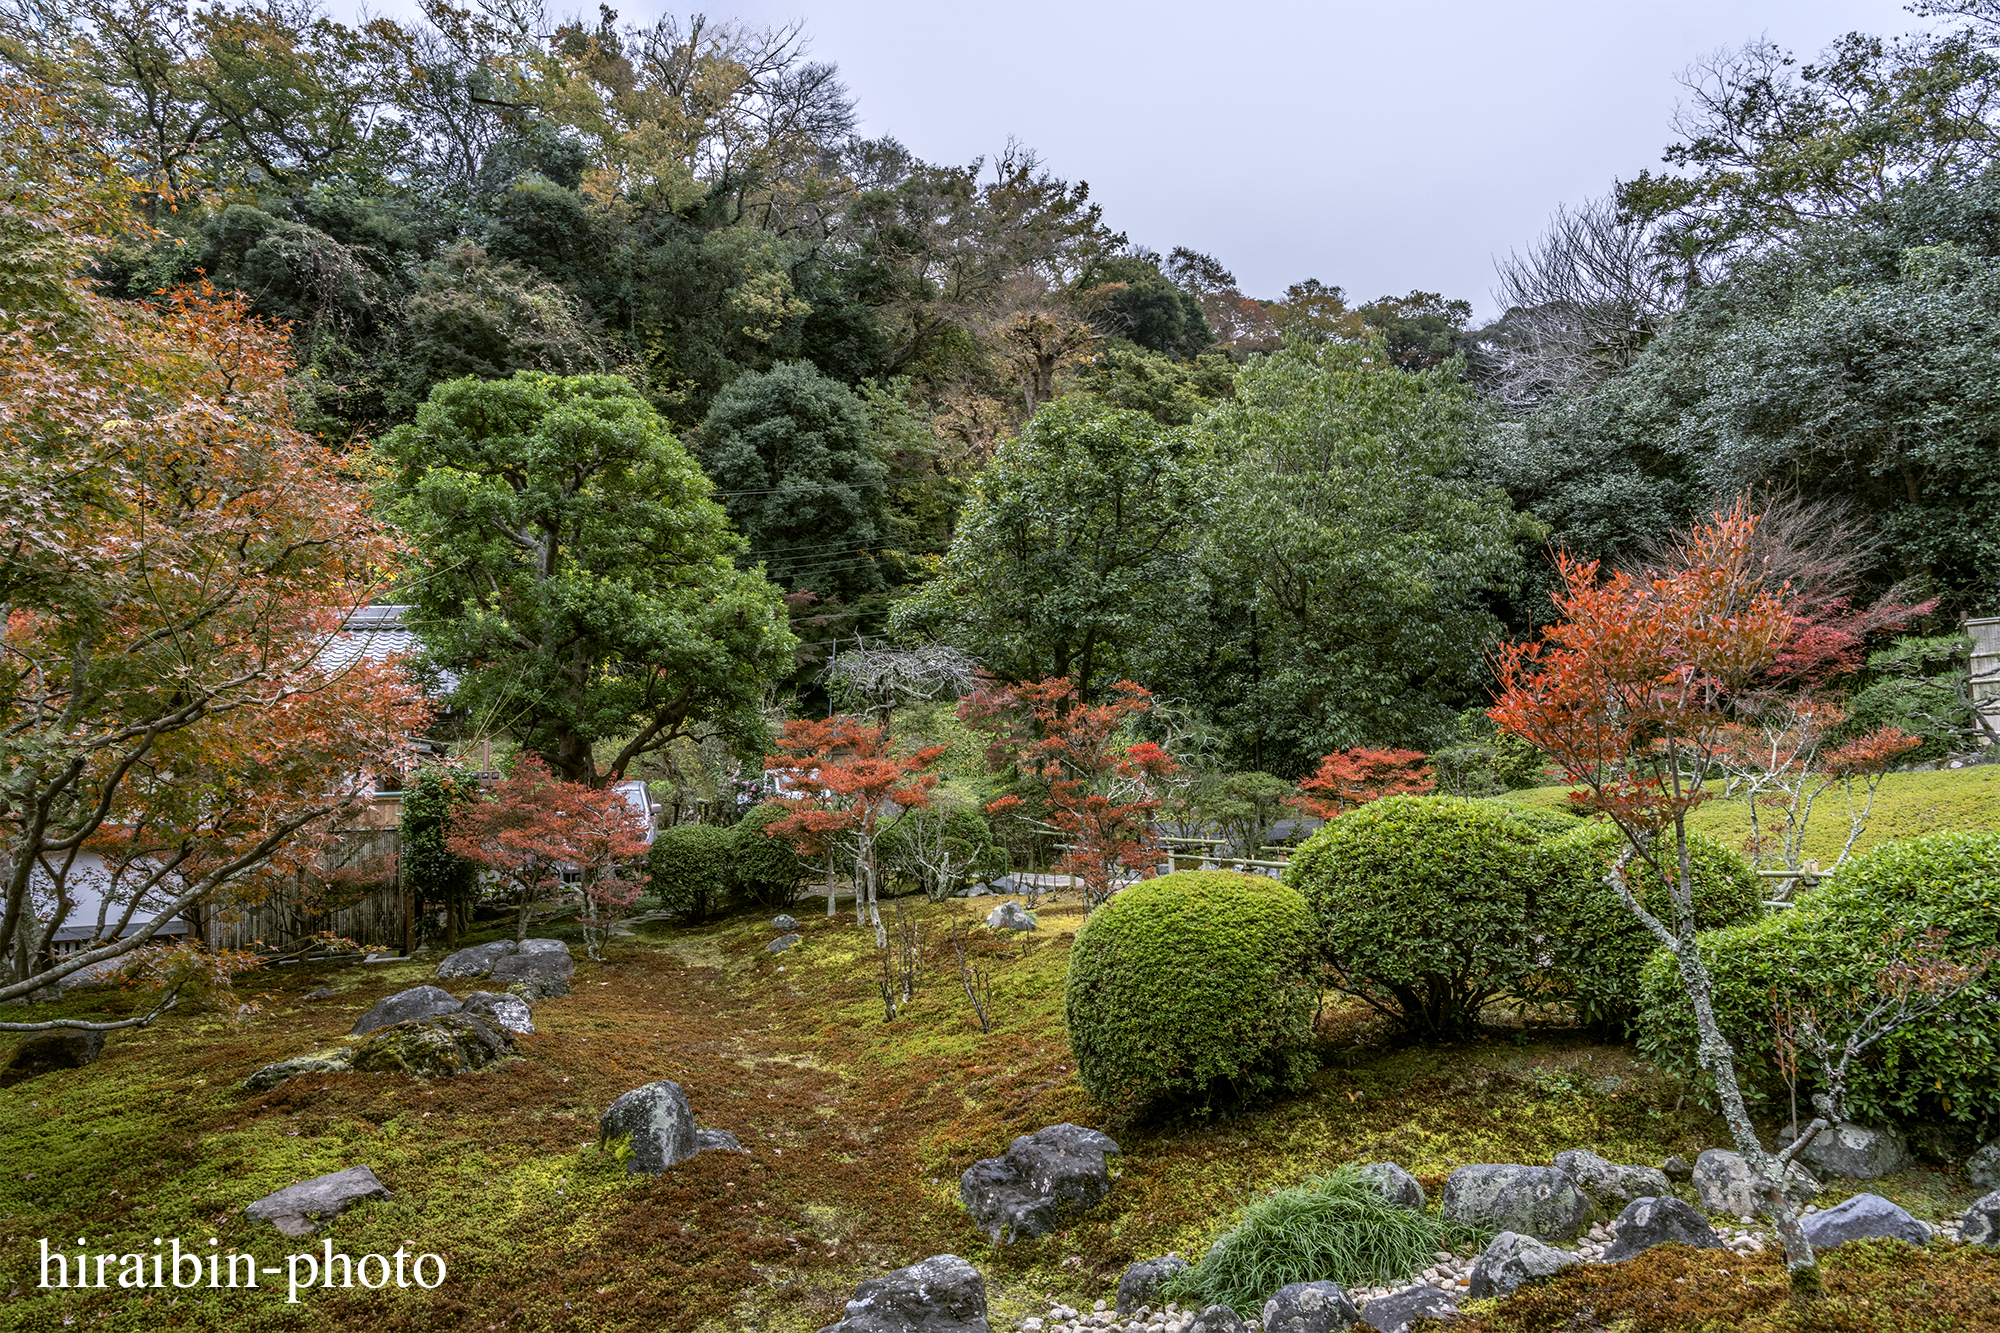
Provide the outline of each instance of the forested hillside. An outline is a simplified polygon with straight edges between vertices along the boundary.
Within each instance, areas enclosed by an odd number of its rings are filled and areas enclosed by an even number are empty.
[[[926,163],[889,137],[859,137],[854,97],[797,24],[772,30],[714,17],[579,20],[530,4],[426,5],[422,19],[346,24],[296,0],[179,9],[142,0],[15,0],[3,21],[11,77],[44,93],[25,133],[94,144],[129,184],[129,214],[92,261],[100,290],[134,303],[189,282],[240,294],[289,338],[297,423],[411,505],[429,435],[386,447],[444,384],[519,375],[619,377],[702,468],[735,536],[708,552],[774,584],[797,644],[746,682],[821,707],[836,651],[946,641],[1005,681],[1072,675],[1087,696],[1128,677],[1161,695],[1179,741],[1290,779],[1330,750],[1367,743],[1434,750],[1464,739],[1461,715],[1487,700],[1487,647],[1546,618],[1549,544],[1614,563],[1640,558],[1677,524],[1748,487],[1793,510],[1799,543],[1837,532],[1847,559],[1822,590],[1829,599],[1928,608],[1905,628],[1941,635],[2000,607],[2000,185],[1995,16],[1982,0],[1920,8],[1964,18],[1923,37],[1851,36],[1810,62],[1757,42],[1694,69],[1661,166],[1638,162],[1599,199],[1557,205],[1549,230],[1500,266],[1501,317],[1472,329],[1470,301],[1422,290],[1362,303],[1311,276],[1267,300],[1240,292],[1226,257],[1132,245],[1082,181],[1090,162],[1049,163],[1018,142],[971,162]],[[442,667],[465,671],[478,655],[456,621],[491,603],[490,588],[422,586],[425,569],[464,555],[461,538],[406,511],[418,556],[386,598],[422,604]],[[1915,705],[1887,666],[1849,681],[1908,725]],[[621,742],[639,722],[624,712],[570,744]],[[1955,650],[1936,648],[1914,674],[1932,681]]]

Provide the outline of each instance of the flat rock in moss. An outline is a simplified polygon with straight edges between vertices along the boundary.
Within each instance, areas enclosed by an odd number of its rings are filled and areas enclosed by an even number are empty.
[[[70,1029],[52,1031],[31,1036],[18,1047],[0,1075],[0,1086],[11,1086],[56,1070],[84,1067],[94,1062],[102,1051],[106,1035],[103,1031]]]
[[[361,1165],[304,1181],[271,1194],[247,1206],[244,1213],[253,1219],[269,1222],[288,1237],[301,1238],[315,1234],[325,1222],[358,1203],[372,1199],[388,1199],[392,1194],[367,1165]]]
[[[378,1002],[359,1018],[350,1030],[351,1034],[357,1035],[394,1024],[459,1011],[462,1003],[448,992],[438,987],[426,984],[395,993]]]
[[[481,991],[468,994],[463,1002],[463,1012],[477,1016],[495,1026],[517,1034],[532,1035],[535,1031],[529,1002],[520,996]]]
[[[458,950],[447,955],[441,960],[434,973],[438,979],[461,979],[487,976],[501,958],[514,954],[518,949],[517,941],[499,940]]]
[[[1747,1161],[1741,1154],[1729,1150],[1711,1149],[1700,1154],[1694,1166],[1692,1182],[1701,1206],[1706,1212],[1737,1217],[1761,1215],[1763,1207],[1758,1181]],[[1795,1205],[1802,1205],[1820,1192],[1820,1184],[1795,1161],[1788,1175],[1785,1192]]]
[[[1664,1172],[1655,1168],[1616,1164],[1590,1151],[1578,1149],[1558,1153],[1554,1159],[1554,1166],[1570,1176],[1599,1210],[1607,1214],[1616,1213],[1640,1198],[1656,1198],[1670,1194],[1670,1181]]]
[[[1577,1255],[1547,1244],[1531,1236],[1503,1230],[1474,1263],[1469,1276],[1469,1296],[1476,1300],[1509,1294],[1526,1282],[1549,1276],[1581,1261]]]
[[[1262,1310],[1261,1333],[1337,1333],[1350,1327],[1359,1317],[1356,1307],[1344,1288],[1335,1282],[1323,1280],[1286,1284],[1267,1300]]]
[[[616,1099],[600,1118],[600,1144],[628,1138],[632,1153],[625,1166],[628,1174],[659,1175],[677,1163],[695,1156],[701,1147],[688,1099],[681,1086],[670,1080],[660,1080],[629,1091]]]
[[[1568,1240],[1588,1228],[1597,1211],[1573,1178],[1557,1168],[1507,1164],[1477,1164],[1458,1168],[1447,1179],[1440,1208],[1445,1220],[1471,1227],[1517,1233],[1543,1240]]]
[[[961,1177],[961,1200],[972,1220],[996,1243],[1048,1235],[1071,1216],[1096,1206],[1111,1189],[1106,1156],[1120,1152],[1118,1144],[1099,1131],[1063,1123],[1014,1139],[1003,1157],[976,1161]]]
[[[1986,1144],[1970,1156],[1965,1169],[1968,1180],[1975,1186],[1992,1189],[2000,1187],[2000,1139]]]
[[[802,937],[799,933],[793,932],[776,937],[766,945],[766,952],[776,953],[787,951],[801,941]]]
[[[1996,1190],[1976,1201],[1966,1210],[1960,1229],[1960,1238],[1966,1243],[2000,1247],[2000,1190]]]
[[[1635,1200],[1620,1213],[1613,1225],[1614,1241],[1604,1256],[1607,1262],[1619,1262],[1660,1244],[1677,1243],[1695,1248],[1722,1249],[1724,1243],[1705,1218],[1685,1202],[1673,1197],[1654,1197]]]
[[[1376,1190],[1391,1205],[1423,1212],[1428,1206],[1428,1198],[1420,1183],[1413,1175],[1396,1163],[1382,1162],[1362,1165],[1356,1172],[1358,1180]]]
[[[1874,1128],[1848,1122],[1818,1132],[1800,1153],[1800,1158],[1823,1175],[1854,1179],[1873,1179],[1900,1171],[1910,1163],[1911,1155],[1908,1140],[1898,1131],[1888,1128]],[[1780,1146],[1789,1145],[1796,1135],[1789,1125],[1780,1137]]]
[[[351,1068],[366,1072],[393,1072],[424,1080],[455,1075],[485,1067],[514,1053],[513,1035],[472,1014],[450,1013],[393,1024],[374,1033],[355,1050]]]
[[[748,1150],[744,1148],[736,1136],[730,1131],[708,1128],[697,1128],[695,1132],[697,1152],[716,1151],[747,1154]]]
[[[354,1050],[349,1046],[292,1057],[260,1068],[243,1081],[242,1087],[252,1091],[267,1090],[291,1078],[309,1074],[345,1072],[351,1068]]]
[[[1457,1312],[1458,1302],[1453,1296],[1431,1286],[1419,1285],[1402,1290],[1369,1302],[1360,1313],[1360,1323],[1381,1333],[1406,1333],[1414,1323],[1423,1318],[1446,1319]]]
[[[945,1253],[862,1282],[846,1306],[842,1319],[819,1333],[989,1333],[986,1292],[983,1280],[974,1266],[960,1257]]]
[[[1871,1239],[1899,1239],[1916,1246],[1926,1245],[1932,1237],[1928,1227],[1888,1199],[1872,1194],[1861,1194],[1802,1218],[1801,1225],[1809,1242],[1817,1249],[1831,1248],[1854,1240]]]
[[[1128,1266],[1119,1282],[1115,1308],[1118,1314],[1127,1314],[1143,1305],[1158,1305],[1163,1285],[1171,1276],[1188,1268],[1188,1263],[1176,1254],[1159,1258],[1137,1261]]]
[[[495,964],[492,974],[492,982],[508,991],[535,1000],[570,994],[570,982],[575,970],[574,960],[565,952],[537,951],[517,953],[504,958]]]

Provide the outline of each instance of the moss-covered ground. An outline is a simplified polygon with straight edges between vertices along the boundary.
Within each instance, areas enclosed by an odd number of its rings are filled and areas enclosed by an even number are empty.
[[[1988,764],[1953,770],[1888,774],[1882,781],[1864,827],[1854,842],[1855,855],[1885,842],[1934,832],[1992,828],[2000,824],[2000,765]],[[1833,866],[1850,831],[1849,807],[1842,788],[1837,785],[1818,797],[1813,808],[1805,841],[1806,855],[1824,866]],[[1750,833],[1749,808],[1744,800],[1717,797],[1696,808],[1689,817],[1689,826],[1732,848],[1742,848]],[[1513,792],[1502,800],[1548,809],[1563,809],[1571,788],[1554,786]],[[1854,796],[1857,810],[1866,805],[1866,793],[1857,786]],[[1763,821],[1767,835],[1773,831],[1767,816]]]
[[[1206,1125],[1109,1122],[1079,1088],[1061,1026],[1062,979],[1081,909],[1043,904],[1040,931],[1019,937],[986,931],[976,901],[913,905],[927,944],[915,1002],[885,1023],[872,933],[803,911],[802,945],[771,955],[764,920],[741,917],[700,929],[650,928],[611,947],[603,964],[579,960],[573,996],[539,1003],[522,1058],[428,1086],[382,1073],[313,1075],[255,1094],[238,1085],[263,1063],[338,1042],[368,1004],[429,978],[430,964],[318,964],[251,975],[261,1011],[238,1030],[192,1014],[112,1035],[99,1062],[0,1090],[0,1328],[28,1330],[646,1330],[661,1333],[813,1330],[833,1321],[859,1279],[939,1252],[960,1253],[987,1273],[999,1330],[1056,1295],[1077,1303],[1108,1297],[1130,1259],[1203,1250],[1251,1197],[1349,1160],[1397,1159],[1434,1189],[1457,1164],[1548,1160],[1557,1150],[1586,1145],[1616,1160],[1650,1162],[1722,1143],[1721,1127],[1623,1049],[1561,1031],[1498,1027],[1482,1040],[1444,1050],[1396,1046],[1367,1014],[1333,1008],[1319,1023],[1323,1067],[1303,1096]],[[297,1179],[367,1163],[396,1195],[349,1211],[326,1234],[336,1252],[442,1254],[450,1275],[437,1290],[320,1289],[289,1305],[282,1272],[256,1290],[119,1290],[53,1291],[37,1288],[41,1237],[103,1252],[152,1254],[154,1239],[253,1252],[263,1267],[310,1248],[242,1217],[244,1205]],[[995,1250],[955,1203],[957,1174],[1018,1135],[1063,1120],[1107,1127],[1124,1147],[1110,1200],[1055,1237]],[[1664,1257],[1614,1277],[1580,1276],[1484,1315],[1486,1329],[1738,1327],[1689,1306]],[[704,1154],[657,1179],[631,1176],[597,1142],[597,1115],[620,1092],[661,1077],[683,1084],[702,1124],[735,1131],[750,1155]],[[2000,1256],[1891,1256],[1852,1279],[1879,1301],[1933,1299],[1939,1284],[2000,1285]],[[1873,1186],[1933,1220],[1974,1195],[1951,1173],[1921,1169]],[[983,1034],[959,985],[948,928],[972,923],[970,955],[993,978],[995,1023]],[[130,997],[81,994],[28,1014],[106,1016],[131,1009]],[[1967,1315],[1957,1323],[1810,1323],[1775,1316],[1757,1328],[1985,1327]],[[1552,1314],[1574,1288],[1602,1323],[1566,1324]],[[1770,1260],[1712,1264],[1768,1286]]]

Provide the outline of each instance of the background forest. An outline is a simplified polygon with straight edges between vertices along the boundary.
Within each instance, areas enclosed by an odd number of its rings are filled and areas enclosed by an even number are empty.
[[[383,495],[420,556],[390,596],[420,606],[436,666],[460,672],[464,704],[575,776],[602,782],[697,720],[748,757],[762,746],[759,710],[788,695],[823,712],[830,655],[867,645],[949,643],[1007,683],[1067,675],[1091,698],[1122,678],[1147,685],[1179,750],[1292,779],[1344,746],[1478,746],[1490,643],[1545,619],[1550,544],[1616,565],[1720,498],[1757,487],[1854,552],[1841,597],[1933,604],[1929,635],[2000,607],[2000,10],[1989,0],[1917,5],[1942,27],[1912,38],[1853,34],[1810,62],[1757,42],[1693,68],[1663,168],[1609,183],[1500,266],[1501,317],[1473,329],[1470,302],[1423,290],[1362,303],[1311,277],[1271,300],[1241,293],[1224,257],[1132,246],[1082,184],[1013,142],[972,163],[925,163],[891,138],[864,139],[838,70],[811,58],[803,31],[704,19],[569,18],[508,0],[349,27],[296,0],[186,8],[143,0],[5,0],[0,27],[13,76],[48,90],[133,181],[131,225],[96,260],[102,289],[134,302],[192,281],[239,293],[290,337],[296,419]],[[604,688],[559,718],[535,702],[533,665],[489,633],[503,601],[463,520],[471,502],[439,479],[508,475],[467,378],[589,407],[604,422],[659,422],[700,466],[728,521],[669,559],[653,544],[704,487],[650,443],[562,500],[582,515],[566,558],[596,573],[702,563],[706,605],[786,622],[748,637],[639,595],[570,637],[605,662],[652,660],[675,635],[721,645],[673,712]],[[1856,727],[1892,721],[1948,741],[1928,685],[1959,651],[1949,640],[1909,639],[1850,683]],[[538,626],[583,614],[551,592]]]

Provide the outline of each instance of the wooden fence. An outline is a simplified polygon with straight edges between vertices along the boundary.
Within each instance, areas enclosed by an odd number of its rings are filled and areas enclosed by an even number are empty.
[[[261,952],[284,951],[313,934],[322,932],[352,940],[367,948],[406,950],[414,943],[414,906],[393,870],[400,844],[400,834],[394,827],[345,830],[336,864],[342,866],[382,865],[387,882],[363,892],[356,901],[322,910],[310,909],[296,894],[284,893],[255,905],[208,905],[203,908],[200,934],[210,948],[250,950]]]

